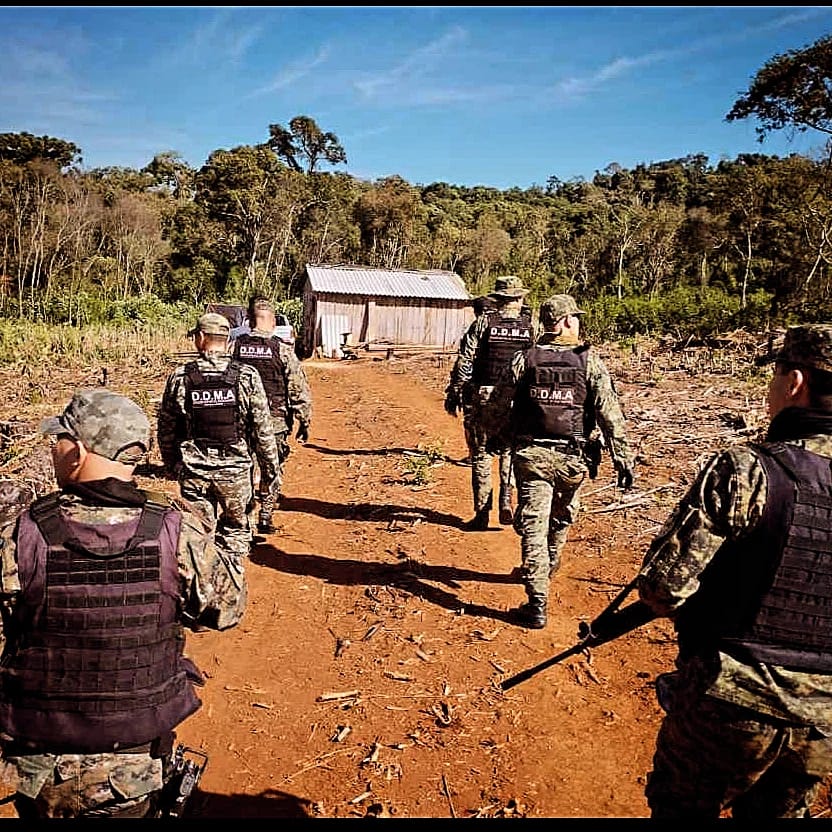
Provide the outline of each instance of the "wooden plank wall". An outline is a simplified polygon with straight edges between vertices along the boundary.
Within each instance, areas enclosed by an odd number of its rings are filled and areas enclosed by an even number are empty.
[[[351,334],[350,343],[378,343],[455,347],[474,317],[472,308],[461,301],[450,301],[401,298],[374,298],[326,293],[315,294],[304,291],[304,344],[307,354],[312,354],[320,345],[320,323],[322,316],[343,316],[348,320]]]

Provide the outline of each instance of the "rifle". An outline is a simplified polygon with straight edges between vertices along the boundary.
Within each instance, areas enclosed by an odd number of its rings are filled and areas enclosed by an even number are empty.
[[[166,768],[166,775],[156,811],[156,818],[181,818],[188,800],[191,794],[198,784],[207,766],[208,758],[204,753],[186,746],[180,743],[173,752]]]
[[[581,622],[578,631],[579,641],[571,647],[556,655],[501,682],[500,686],[503,691],[510,689],[540,672],[572,656],[582,652],[586,649],[606,643],[619,637],[654,619],[655,615],[647,605],[638,600],[617,611],[620,605],[637,583],[634,578],[591,623]]]

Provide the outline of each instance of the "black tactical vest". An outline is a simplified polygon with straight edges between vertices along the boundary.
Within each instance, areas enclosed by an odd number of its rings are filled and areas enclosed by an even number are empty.
[[[178,620],[179,580],[176,550],[182,516],[171,508],[148,501],[137,520],[107,526],[104,539],[102,527],[71,521],[61,515],[57,492],[37,500],[20,518],[16,540],[22,590],[7,634],[10,642],[0,667],[0,730],[12,737],[15,746],[55,753],[102,753],[145,744],[165,734],[201,706],[191,683],[200,673],[183,655],[184,635]]]
[[[515,352],[529,348],[533,342],[531,315],[527,312],[521,312],[520,316],[512,317],[503,316],[498,310],[490,310],[485,313],[487,317],[487,324],[479,343],[472,373],[472,381],[477,386],[490,386],[496,383],[502,370],[510,363]]]
[[[239,399],[239,380],[241,365],[232,359],[223,373],[202,373],[196,360],[185,366],[186,412],[188,416],[188,437],[202,448],[220,448],[238,443],[242,435]]]
[[[514,436],[535,439],[567,439],[573,437],[581,441],[584,437],[584,406],[587,396],[586,366],[589,346],[583,345],[573,349],[559,350],[537,347],[529,348],[525,354],[525,370],[516,387],[511,414]]]
[[[786,443],[769,443],[754,446],[767,473],[767,502],[759,523],[752,534],[740,541],[726,541],[703,572],[699,591],[681,607],[676,623],[681,653],[706,654],[717,649],[743,660],[765,662],[810,672],[832,673],[832,475],[830,459]]]
[[[275,416],[285,416],[287,412],[286,404],[287,399],[284,363],[279,354],[280,339],[273,336],[268,338],[248,334],[244,334],[235,339],[234,348],[234,357],[239,361],[253,366],[259,372],[268,400],[271,414]]]

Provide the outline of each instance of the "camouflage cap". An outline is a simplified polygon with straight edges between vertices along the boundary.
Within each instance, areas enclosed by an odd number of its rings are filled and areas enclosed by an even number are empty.
[[[792,327],[787,330],[781,349],[773,354],[769,360],[784,362],[828,372],[832,372],[832,324],[813,324]]]
[[[227,318],[223,315],[213,312],[209,312],[200,316],[194,328],[188,332],[189,337],[199,332],[214,335],[228,335],[230,331],[230,324]]]
[[[132,445],[139,444],[145,451],[149,450],[151,432],[150,423],[141,407],[130,399],[101,388],[77,390],[61,415],[42,420],[39,431],[45,435],[68,434],[78,440],[91,452],[114,461],[123,450]]]
[[[529,290],[525,288],[522,281],[519,277],[511,275],[496,277],[494,290],[490,293],[491,297],[514,299],[525,297]]]
[[[573,297],[567,294],[559,294],[550,297],[542,303],[539,312],[541,319],[553,322],[567,315],[581,315],[585,314],[584,310],[579,309]]]

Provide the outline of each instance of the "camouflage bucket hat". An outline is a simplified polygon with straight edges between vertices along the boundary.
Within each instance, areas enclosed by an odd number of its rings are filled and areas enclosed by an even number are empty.
[[[510,275],[498,277],[495,282],[494,290],[490,293],[492,297],[515,299],[524,297],[530,291],[525,288],[521,279],[515,276]]]
[[[227,318],[219,313],[211,312],[201,315],[194,328],[187,333],[190,337],[199,332],[214,335],[228,335],[230,331],[230,324]]]
[[[122,450],[134,444],[140,444],[145,451],[149,450],[151,433],[149,421],[140,406],[130,399],[104,389],[94,388],[76,391],[69,403],[61,415],[43,420],[40,426],[40,432],[45,435],[68,434],[83,443],[87,450],[114,461]]]
[[[581,315],[585,314],[584,310],[579,309],[573,297],[567,294],[559,294],[551,297],[544,301],[541,305],[539,313],[541,318],[551,321],[556,321],[567,315]]]
[[[832,373],[832,324],[813,324],[797,326],[788,329],[779,350],[773,350],[759,363],[784,362]]]

